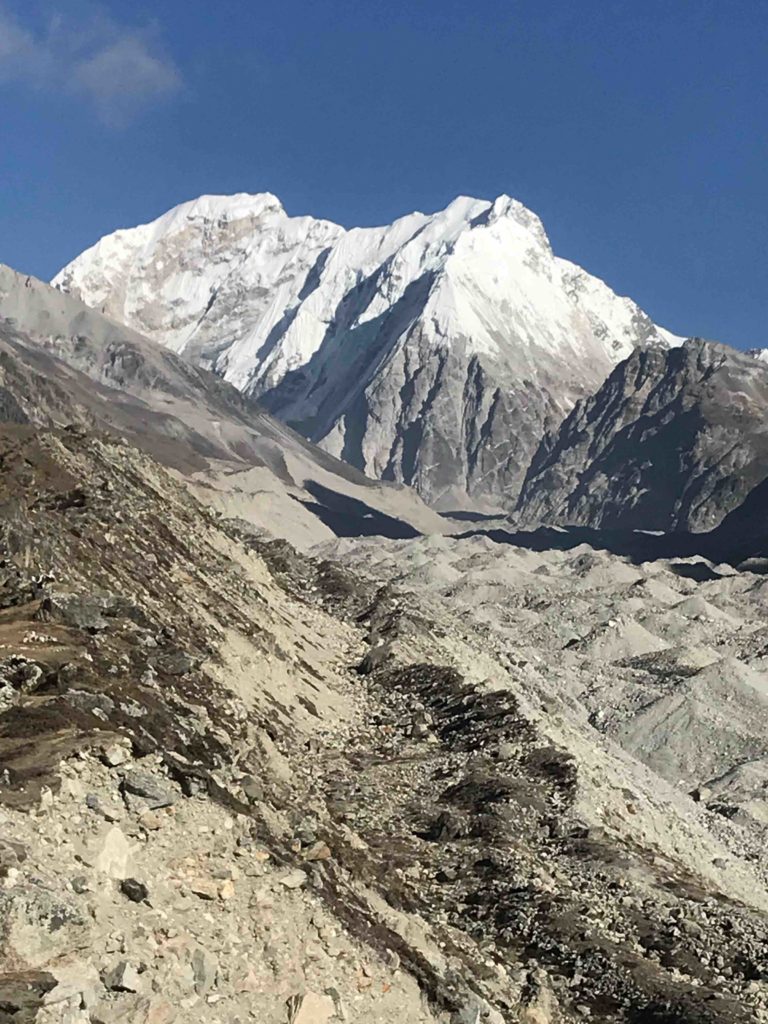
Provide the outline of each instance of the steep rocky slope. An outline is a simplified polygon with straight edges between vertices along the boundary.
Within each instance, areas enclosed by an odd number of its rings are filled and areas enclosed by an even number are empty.
[[[14,392],[32,422],[61,425],[71,422],[112,428],[194,482],[200,495],[223,511],[235,513],[269,529],[280,519],[280,533],[303,545],[334,534],[376,532],[400,537],[443,528],[440,519],[412,492],[398,485],[377,483],[320,450],[263,411],[229,384],[39,281],[0,265],[0,342],[7,393]],[[9,406],[4,418],[15,415]]]
[[[579,403],[558,430],[544,439],[531,463],[517,505],[520,523],[574,523],[595,527],[658,530],[707,530],[714,527],[768,475],[768,365],[725,345],[691,339],[676,349],[639,349],[616,368],[595,395]]]
[[[604,724],[589,721],[589,650],[614,666],[643,653],[627,643],[606,646],[598,609],[608,600],[633,601],[620,614],[639,616],[633,569],[607,556],[591,563],[515,555],[516,598],[505,606],[493,598],[496,546],[482,540],[371,543],[365,576],[215,517],[166,471],[129,445],[76,428],[63,431],[7,423],[0,430],[0,644],[0,903],[0,1013],[15,1024],[245,1022],[303,1024],[415,1022],[521,1024],[739,1024],[766,1019],[767,899],[759,833],[760,803],[739,798],[755,781],[746,771],[728,791],[687,796],[672,768],[655,773],[651,752],[621,750]],[[694,613],[695,584],[661,570],[645,574],[647,611],[667,618],[654,627],[663,650]],[[744,575],[717,617],[718,642],[731,629],[752,580]],[[736,755],[733,747],[685,769],[685,785],[699,784]],[[760,627],[753,622],[739,635],[737,658],[757,658]],[[595,624],[572,644],[559,624],[563,598],[575,622]],[[511,631],[486,628],[483,608],[509,612]],[[450,581],[475,588],[450,609]],[[644,667],[644,687],[658,669]]]
[[[460,198],[432,217],[414,213],[387,227],[349,230],[309,217],[288,217],[273,195],[208,196],[178,207],[152,223],[107,236],[61,271],[54,284],[220,375],[327,450],[374,477],[413,484],[428,501],[442,508],[498,506],[513,500],[544,429],[556,427],[578,398],[591,394],[615,364],[641,343],[665,346],[680,340],[654,325],[637,306],[576,266],[555,257],[538,217],[505,195],[492,202]]]

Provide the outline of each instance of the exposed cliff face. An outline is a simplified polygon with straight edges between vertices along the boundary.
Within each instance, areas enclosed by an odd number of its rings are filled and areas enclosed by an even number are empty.
[[[671,351],[639,349],[617,367],[594,396],[578,404],[559,429],[542,442],[529,468],[518,503],[520,521],[661,530],[711,530],[768,475],[768,365],[724,345],[694,339]]]
[[[150,337],[214,370],[310,439],[374,477],[413,484],[430,502],[442,507],[509,505],[543,431],[555,427],[578,399],[592,393],[614,365],[640,344],[668,345],[679,340],[653,324],[632,301],[616,296],[604,283],[554,255],[539,219],[518,202],[502,196],[493,203],[461,197],[435,215],[412,214],[387,227],[349,230],[308,217],[289,218],[273,195],[202,198],[178,207],[151,224],[107,236],[65,268],[53,283]]]

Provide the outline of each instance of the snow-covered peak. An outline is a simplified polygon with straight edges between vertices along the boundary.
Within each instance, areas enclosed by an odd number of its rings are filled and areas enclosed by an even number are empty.
[[[271,193],[249,194],[245,192],[232,195],[204,195],[178,205],[151,223],[137,230],[146,232],[150,238],[155,238],[184,229],[191,222],[225,223],[246,219],[257,221],[271,217],[285,216],[285,212],[279,199]]]
[[[511,446],[531,450],[541,428],[558,420],[638,344],[670,345],[678,340],[655,325],[638,307],[577,266],[555,256],[539,217],[506,194],[491,201],[461,195],[435,214],[411,213],[385,226],[348,229],[310,216],[290,217],[272,194],[205,197],[180,205],[149,224],[108,235],[63,269],[53,282],[115,318],[212,369],[244,391],[259,396],[274,411],[315,440],[374,475],[415,482],[429,498],[455,447],[464,448],[447,494],[498,489],[501,480],[517,480],[522,470],[522,454],[510,455]],[[449,438],[439,453],[426,454],[437,436]]]
[[[209,221],[215,223],[221,221],[233,221],[248,218],[256,220],[269,215],[285,216],[285,211],[279,199],[270,192],[256,194],[240,193],[229,195],[210,194],[201,196],[177,205],[151,222],[135,229],[139,231],[151,229],[149,233],[156,236],[182,229],[188,221]]]
[[[187,230],[190,225],[222,224],[247,219],[257,222],[272,217],[285,216],[285,212],[278,198],[270,193],[251,194],[240,193],[232,195],[204,195],[177,205],[151,222],[128,228],[118,230],[104,237],[77,258],[85,263],[107,253],[129,250],[134,251],[157,242],[164,238]]]

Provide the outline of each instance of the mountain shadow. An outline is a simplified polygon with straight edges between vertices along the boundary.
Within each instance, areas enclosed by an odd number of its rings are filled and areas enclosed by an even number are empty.
[[[419,536],[419,531],[409,524],[397,518],[378,511],[360,500],[341,494],[313,481],[305,481],[304,488],[317,500],[313,502],[295,498],[339,537],[380,536],[390,539],[409,539]]]
[[[762,564],[768,557],[768,480],[764,480],[751,490],[742,503],[728,515],[714,530],[697,533],[685,531],[655,533],[626,529],[605,529],[583,526],[572,526],[560,528],[542,527],[534,530],[476,529],[462,533],[460,537],[486,536],[498,543],[513,545],[535,551],[557,550],[566,551],[583,544],[624,557],[636,564],[659,559],[680,559],[700,556],[716,563],[723,563],[763,574],[768,571],[768,564]],[[687,573],[679,566],[681,576]]]

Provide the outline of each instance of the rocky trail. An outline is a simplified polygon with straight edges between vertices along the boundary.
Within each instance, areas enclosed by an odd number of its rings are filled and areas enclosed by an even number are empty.
[[[560,1024],[577,1021],[683,1024],[768,1020],[768,941],[760,789],[763,733],[756,712],[762,653],[757,621],[745,622],[743,591],[762,586],[750,573],[721,578],[719,593],[664,569],[639,571],[611,555],[514,553],[485,540],[339,541],[311,556],[201,505],[178,480],[124,442],[79,428],[43,430],[5,425],[0,444],[0,1021],[86,1024],[186,1022],[324,1024],[337,1021]],[[597,720],[595,709],[624,706],[616,678],[632,671],[641,710],[667,656],[690,681],[708,668],[701,654],[679,655],[680,634],[694,647],[696,630],[731,652],[751,739],[734,730],[730,745],[682,767],[657,763],[653,746],[627,736],[627,718]],[[614,625],[600,619],[599,602],[624,602]]]

